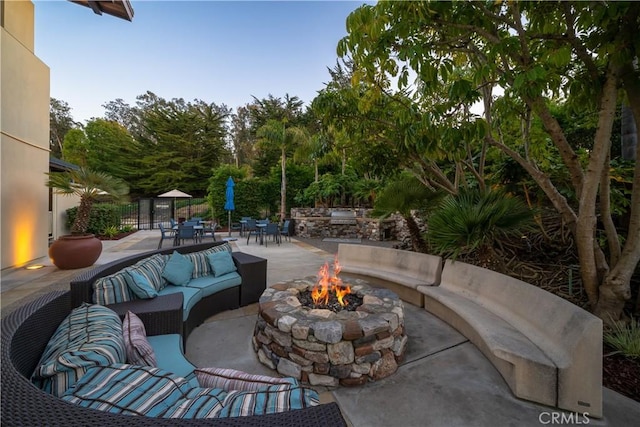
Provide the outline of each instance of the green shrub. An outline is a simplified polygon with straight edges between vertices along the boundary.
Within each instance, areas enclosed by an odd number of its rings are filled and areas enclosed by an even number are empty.
[[[92,207],[89,221],[89,225],[86,232],[99,235],[107,228],[113,226],[119,229],[121,222],[121,216],[120,211],[116,205],[108,204],[96,204]],[[70,230],[77,213],[77,206],[66,210],[67,216],[66,225]]]
[[[122,226],[120,230],[121,232],[126,233],[133,231],[134,231],[134,227],[130,225],[124,225],[126,226]]]
[[[524,202],[499,190],[489,191],[482,191],[475,189],[462,191],[456,196],[450,195],[445,198],[431,215],[428,222],[428,235],[430,244],[435,252],[441,255],[449,256],[455,259],[460,254],[465,254],[477,251],[491,250],[495,242],[504,237],[517,236],[528,229],[533,223],[533,213]]]
[[[632,318],[630,324],[626,325],[621,322],[616,322],[604,332],[604,342],[616,350],[616,353],[620,353],[627,357],[634,358],[640,358],[640,322],[636,319]]]

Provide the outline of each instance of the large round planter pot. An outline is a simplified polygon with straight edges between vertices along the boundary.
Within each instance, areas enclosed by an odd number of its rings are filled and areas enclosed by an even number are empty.
[[[102,242],[91,233],[86,235],[70,235],[60,236],[49,248],[49,257],[56,266],[61,269],[75,269],[87,267],[93,265],[99,257],[102,251]]]

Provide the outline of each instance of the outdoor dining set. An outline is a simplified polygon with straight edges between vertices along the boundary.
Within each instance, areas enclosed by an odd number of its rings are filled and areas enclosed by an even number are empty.
[[[267,238],[271,235],[271,240],[276,242],[279,246],[283,235],[290,240],[290,220],[285,220],[282,227],[277,223],[271,222],[269,219],[257,220],[250,217],[243,217],[240,221],[240,237],[247,237],[247,244],[249,243],[251,236],[254,236],[256,243],[259,239],[260,244],[267,246]]]
[[[170,228],[166,228],[162,223],[158,223],[161,233],[161,238],[158,245],[159,250],[165,240],[171,240],[174,246],[179,246],[190,240],[194,244],[202,242],[207,235],[211,235],[213,241],[216,241],[215,233],[218,226],[217,221],[204,220],[200,217],[193,217],[188,220],[178,223],[172,218],[170,221]],[[242,238],[247,237],[247,244],[249,244],[252,235],[260,245],[268,246],[268,242],[269,238],[279,246],[283,237],[290,239],[290,221],[286,220],[282,226],[267,219],[257,220],[250,217],[244,217],[240,220],[239,235]]]

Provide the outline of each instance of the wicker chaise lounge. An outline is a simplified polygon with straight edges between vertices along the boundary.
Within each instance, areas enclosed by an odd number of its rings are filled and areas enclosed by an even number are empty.
[[[187,420],[183,419],[163,419],[139,416],[118,415],[81,407],[68,403],[37,388],[29,380],[50,338],[58,326],[71,310],[71,296],[69,292],[58,291],[46,295],[18,309],[2,320],[1,377],[1,424],[8,426],[68,426],[73,425],[96,426],[197,426],[201,425],[222,426],[347,426],[336,403],[332,403],[303,409],[267,415],[230,418]]]

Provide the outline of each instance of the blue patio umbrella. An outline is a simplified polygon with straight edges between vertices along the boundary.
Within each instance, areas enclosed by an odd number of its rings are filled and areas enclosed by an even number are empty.
[[[226,197],[225,202],[224,209],[228,211],[228,218],[229,238],[231,235],[231,211],[235,210],[234,199],[234,189],[235,183],[230,175],[226,183],[226,191],[225,195]]]

